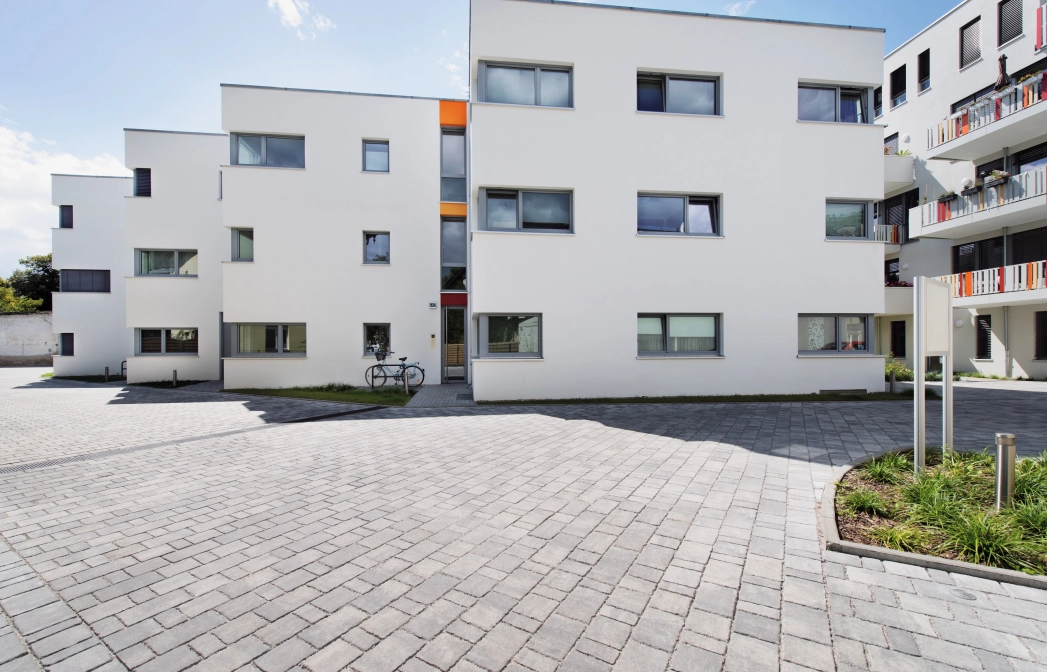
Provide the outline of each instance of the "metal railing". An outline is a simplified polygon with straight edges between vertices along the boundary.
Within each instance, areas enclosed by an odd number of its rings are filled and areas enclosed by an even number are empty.
[[[928,149],[936,148],[1036,104],[1044,100],[1043,79],[1045,73],[1040,73],[1030,78],[989,95],[950,115],[927,132],[927,141]]]
[[[1043,289],[1047,288],[1047,261],[1030,262],[938,277],[952,287],[954,298],[958,298]]]
[[[986,211],[1031,198],[1044,196],[1047,192],[1047,168],[1042,167],[1005,178],[1002,184],[990,186],[984,186],[969,195],[959,194],[949,200],[934,200],[918,207],[920,222],[924,226],[936,224],[967,215]]]

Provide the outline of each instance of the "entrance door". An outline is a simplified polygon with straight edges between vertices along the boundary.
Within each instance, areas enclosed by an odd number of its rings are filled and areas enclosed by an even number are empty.
[[[465,327],[465,307],[443,307],[443,353],[442,382],[464,382],[466,378]]]

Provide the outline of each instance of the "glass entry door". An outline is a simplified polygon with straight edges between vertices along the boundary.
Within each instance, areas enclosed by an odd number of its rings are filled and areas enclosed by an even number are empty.
[[[465,323],[465,307],[443,307],[443,353],[442,382],[464,382],[466,378]]]

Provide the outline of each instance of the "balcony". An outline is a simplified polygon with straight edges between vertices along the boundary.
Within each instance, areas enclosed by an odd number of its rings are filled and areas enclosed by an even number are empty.
[[[913,299],[915,290],[911,287],[885,287],[885,299],[883,315],[908,315],[913,313],[914,308]]]
[[[1001,183],[972,190],[972,194],[952,196],[950,200],[938,200],[926,203],[910,210],[911,236],[955,239],[984,233],[1006,227],[1015,226],[1047,218],[1047,175],[1043,167],[1005,178]]]
[[[1045,94],[1043,83],[1044,72],[985,97],[952,114],[927,132],[927,150],[922,158],[973,161],[1045,134],[1047,126],[1047,105],[1042,105]]]
[[[953,291],[954,307],[988,307],[1008,305],[1047,303],[1047,261],[1038,261],[944,276],[938,279],[951,285]]]
[[[888,225],[874,224],[873,231],[875,241],[882,242],[893,245],[900,245],[907,242],[906,227],[901,225]]]
[[[898,190],[913,184],[915,180],[914,163],[914,157],[910,155],[902,156],[893,154],[884,156],[884,194]]]

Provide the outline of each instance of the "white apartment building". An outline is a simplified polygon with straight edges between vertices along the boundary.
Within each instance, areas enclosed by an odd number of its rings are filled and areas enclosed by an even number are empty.
[[[916,276],[944,276],[954,287],[955,370],[1018,377],[1047,377],[1047,267],[1047,105],[1040,105],[1047,95],[1042,85],[1047,62],[1044,7],[1040,0],[970,0],[963,2],[884,58],[883,90],[877,92],[877,122],[885,125],[885,152],[907,156],[884,156],[897,175],[879,209],[879,222],[903,244],[885,246],[885,281],[909,281]],[[911,289],[888,289],[886,314],[879,319],[879,350],[912,357]],[[1005,73],[1001,73],[1000,58],[1005,58]]]
[[[223,378],[226,388],[312,385],[337,382],[361,385],[377,350],[391,350],[426,369],[426,384],[469,381],[478,400],[796,392],[842,389],[882,390],[883,354],[876,354],[874,316],[885,314],[881,275],[884,245],[872,214],[884,195],[883,128],[872,122],[874,91],[882,84],[883,31],[866,29],[529,0],[472,0],[470,101],[446,100],[222,84],[222,134],[127,131],[127,167],[135,171],[133,195],[125,200],[126,326],[134,330],[125,349],[130,381]]]

